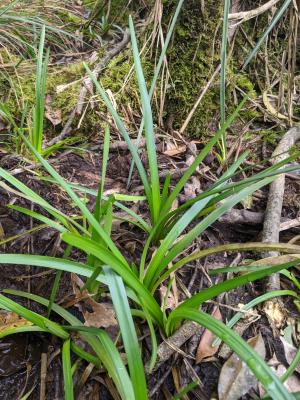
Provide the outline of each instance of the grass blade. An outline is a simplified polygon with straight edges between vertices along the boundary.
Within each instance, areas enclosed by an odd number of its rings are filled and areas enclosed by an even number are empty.
[[[286,296],[298,297],[297,293],[293,291],[289,290],[276,290],[278,291],[274,291],[267,293],[266,293],[254,299],[246,304],[242,307],[240,312],[237,312],[226,324],[227,327],[232,328],[239,320],[245,316],[245,312],[250,310],[257,305],[275,297]],[[212,342],[211,346],[213,347],[220,343],[220,339],[216,339]]]
[[[53,311],[55,312],[67,321],[71,326],[76,326],[76,330],[82,332],[82,335],[93,349],[112,378],[123,400],[135,399],[131,381],[130,380],[127,371],[117,350],[111,339],[105,331],[98,329],[96,334],[89,334],[89,328],[84,326],[79,320],[66,310],[56,304],[53,304]],[[49,306],[48,300],[36,295],[16,290],[6,290],[3,292],[14,295],[24,297],[37,302],[47,307]],[[87,353],[72,343],[71,348],[78,350],[78,355]],[[94,362],[92,357],[90,362]]]
[[[128,133],[122,120],[114,108],[112,104],[109,99],[92,72],[86,64],[84,64],[85,68],[87,72],[94,84],[98,92],[101,96],[105,104],[113,118],[120,132],[124,139],[127,144],[133,158],[137,166],[139,174],[143,184],[146,196],[150,206],[152,206],[152,200],[151,191],[146,172],[140,158],[136,147],[133,143]]]
[[[24,326],[8,328],[0,332],[0,339],[9,336],[13,334],[23,333],[40,332],[44,332],[48,333],[48,330],[47,330],[35,325],[32,325],[28,326]],[[4,310],[4,306],[2,306],[3,308]]]
[[[102,163],[101,180],[96,198],[96,201],[94,215],[97,221],[100,221],[101,213],[101,203],[104,190],[105,181],[106,175],[107,165],[109,154],[110,131],[109,126],[108,125],[107,127],[106,125],[105,130],[104,141],[102,157]]]
[[[94,214],[95,219],[100,223],[102,214],[102,197],[104,189],[106,175],[107,163],[109,155],[109,151],[110,131],[108,124],[105,129],[104,141],[102,159],[102,164],[101,181],[99,185],[95,203]],[[91,255],[88,258],[88,264],[93,266],[93,268],[96,268],[95,272],[85,283],[82,289],[83,291],[86,287],[90,293],[96,293],[98,288],[98,284],[95,279],[101,271],[101,266],[97,265],[96,258]],[[103,244],[100,236],[94,228],[92,228],[92,240],[97,241]],[[110,236],[110,232],[108,233],[104,227],[104,231]]]
[[[228,29],[228,18],[230,6],[230,0],[225,0],[224,3],[223,26],[222,38],[221,51],[221,69],[220,92],[220,105],[221,125],[223,125],[225,121],[225,106],[226,102],[225,100],[226,80],[226,75],[227,55],[227,51]]]
[[[132,315],[135,316],[140,317],[146,320],[148,325],[151,338],[151,347],[152,345],[151,357],[149,361],[149,365],[148,369],[149,373],[151,373],[153,368],[154,368],[157,358],[157,352],[158,348],[154,325],[151,316],[145,306],[142,312],[142,310],[131,310]]]
[[[150,99],[147,89],[140,60],[138,47],[135,33],[132,18],[129,16],[129,24],[134,62],[139,88],[142,103],[145,134],[151,181],[151,188],[153,211],[153,224],[157,221],[160,209],[160,188],[155,141],[153,125],[153,120]]]
[[[183,188],[186,183],[195,171],[199,165],[204,159],[212,148],[217,142],[223,134],[230,126],[234,120],[235,120],[247,99],[245,97],[232,114],[221,127],[214,135],[195,159],[184,174],[180,179],[173,190],[166,202],[163,206],[161,211],[161,215],[166,214],[170,210],[173,203]]]
[[[151,287],[152,280],[156,274],[156,271],[160,269],[161,263],[167,252],[171,247],[175,241],[185,229],[188,225],[199,213],[202,209],[206,206],[210,199],[210,196],[208,198],[201,200],[196,203],[188,210],[184,214],[176,223],[161,243],[155,254],[152,259],[148,267],[147,271],[145,275],[144,282],[147,287]]]
[[[230,6],[230,0],[225,0],[224,3],[223,26],[222,38],[221,51],[221,68],[220,91],[220,107],[221,123],[221,127],[225,122],[225,108],[226,100],[225,102],[226,86],[226,77],[227,55],[227,51],[228,29],[228,18]],[[226,132],[225,130],[221,138],[221,142],[222,158],[225,159],[226,155],[227,148],[226,139]]]
[[[114,271],[107,267],[104,267],[105,276],[106,276],[111,296],[114,306],[119,324],[122,337],[127,357],[130,374],[135,394],[135,398],[138,400],[148,400],[147,392],[147,388],[142,359],[137,336],[130,309],[124,285],[122,279]]]
[[[124,211],[129,215],[136,221],[136,225],[138,226],[146,232],[150,232],[150,227],[144,220],[144,219],[127,206],[124,205],[119,201],[134,202],[147,200],[145,196],[137,196],[127,195],[115,193],[113,196],[117,201],[114,201],[113,205]],[[67,182],[69,186],[73,189],[77,190],[82,193],[89,194],[96,197],[98,192],[98,191],[84,187],[80,185],[69,182]],[[57,184],[55,180],[51,178],[40,177],[40,179]],[[108,196],[102,196],[102,200],[108,200]]]
[[[208,256],[214,254],[227,251],[256,251],[260,252],[265,251],[276,251],[284,253],[294,253],[292,254],[300,253],[300,246],[296,245],[292,245],[287,243],[272,243],[252,242],[247,243],[231,243],[223,245],[213,247],[194,252],[178,261],[174,266],[174,271],[183,266],[191,262]],[[214,274],[216,270],[218,274],[223,270],[223,272],[227,272],[232,271],[231,267],[227,268],[227,266],[224,270],[222,268],[215,270],[209,271],[210,276]]]
[[[247,57],[242,69],[245,69],[246,67],[251,61],[256,54],[260,47],[276,24],[282,16],[292,1],[293,0],[285,0],[283,4],[274,17],[272,21],[266,30],[260,38],[254,48]]]
[[[29,310],[10,299],[0,294],[0,306],[11,311],[12,311],[41,328],[42,329],[59,337],[65,340],[69,338],[69,334],[56,323],[34,312]]]
[[[204,302],[211,299],[219,294],[227,292],[244,284],[258,280],[277,272],[283,269],[287,269],[299,264],[300,258],[290,262],[274,266],[264,268],[257,271],[251,272],[231,279],[215,285],[209,288],[204,289],[199,293],[194,295],[189,299],[185,300],[182,304],[178,306],[178,310],[182,307],[190,307],[188,308],[198,307]]]
[[[62,240],[71,245],[74,245],[88,254],[92,254],[105,264],[112,268],[117,274],[121,276],[125,283],[142,298],[150,314],[161,327],[163,326],[163,319],[162,312],[157,302],[141,282],[131,269],[127,268],[113,255],[106,249],[93,242],[89,239],[80,237],[69,233],[64,233],[62,236]]]
[[[62,349],[62,362],[63,372],[64,386],[65,400],[74,400],[73,386],[72,371],[71,361],[70,354],[70,339],[67,339],[64,343]]]
[[[53,215],[65,225],[66,224],[65,217],[65,216],[53,207],[45,200],[40,196],[12,175],[11,175],[6,171],[2,168],[0,166],[0,177],[7,181],[8,182],[18,190],[22,193],[19,195],[33,202],[42,206],[43,207]]]
[[[0,8],[0,16],[4,15],[6,12],[13,8],[15,4],[16,4],[21,0],[15,0],[13,1],[9,4],[8,5],[3,7],[4,8]]]
[[[168,47],[173,34],[176,22],[183,4],[185,0],[179,0],[169,29],[167,33],[165,41],[158,61],[155,69],[154,74],[149,92],[149,97],[151,102],[153,96],[156,85],[157,80],[159,76],[162,65],[165,58]],[[139,130],[137,138],[137,143],[139,143],[141,138],[144,127],[144,118],[142,118],[141,124]],[[132,160],[128,177],[127,186],[129,186],[131,179],[133,171],[134,165],[134,160]]]
[[[43,25],[41,31],[40,41],[37,60],[36,76],[35,97],[35,102],[33,120],[33,130],[31,140],[32,144],[40,155],[42,152],[42,140],[43,136],[44,114],[45,104],[46,84],[47,68],[49,57],[49,48],[47,51],[44,62],[43,63],[43,59],[45,36],[45,25]]]
[[[125,259],[117,247],[112,240],[106,233],[99,223],[92,214],[84,203],[80,199],[66,182],[47,161],[38,153],[28,140],[24,137],[26,143],[30,149],[34,154],[38,160],[44,167],[47,171],[66,192],[79,209],[90,224],[97,232],[105,243],[114,253],[118,258],[126,263]]]
[[[157,258],[154,256],[151,262],[154,266],[150,269],[149,265],[148,272],[149,277],[148,282],[149,286],[151,289],[161,271],[173,260],[197,237],[208,227],[227,211],[242,200],[260,188],[268,184],[273,181],[276,177],[270,177],[262,180],[245,188],[238,193],[225,200],[224,203],[213,211],[192,229],[178,242],[176,243],[165,257],[158,262],[158,256]],[[183,217],[178,221],[179,225]]]
[[[300,360],[300,347],[299,347],[295,356],[285,373],[280,377],[281,382],[285,382],[293,373],[298,366],[299,366]]]
[[[48,226],[56,230],[61,233],[65,232],[66,228],[61,225],[60,224],[41,214],[31,210],[27,209],[26,208],[14,205],[9,205],[8,208],[12,209],[21,213],[44,223]]]
[[[55,301],[55,300],[59,286],[61,277],[63,271],[57,271],[55,277],[55,278],[50,295],[49,302],[49,304],[47,312],[47,317],[49,318],[52,308],[52,306]],[[72,247],[68,245],[64,251],[63,257],[61,258],[66,259],[70,256],[72,249]]]

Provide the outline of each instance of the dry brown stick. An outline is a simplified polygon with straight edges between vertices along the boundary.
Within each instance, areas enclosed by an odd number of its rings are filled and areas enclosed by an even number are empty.
[[[128,145],[125,141],[119,140],[114,140],[110,145],[110,151],[128,151]],[[132,139],[132,143],[139,149],[144,147],[146,143],[146,140],[144,139],[138,140],[136,139]],[[101,145],[97,145],[90,148],[90,150],[96,150],[100,148],[102,150],[104,146],[104,144],[99,144]]]
[[[241,209],[243,210],[237,209],[231,209],[231,210],[222,215],[218,220],[219,224],[220,223],[231,225],[239,224],[256,225],[262,224],[264,221],[264,212],[258,212],[247,210]],[[281,218],[279,229],[280,232],[286,230],[296,228],[300,225],[300,218],[291,219],[285,218]]]
[[[270,185],[268,199],[265,215],[262,237],[262,242],[266,243],[279,242],[279,231],[282,208],[285,185],[285,175],[281,173]],[[294,127],[287,132],[280,141],[272,156],[273,163],[277,163],[287,158],[288,157],[288,153],[291,148],[300,138],[300,127]],[[280,281],[279,274],[272,274],[268,282],[267,287],[267,291],[280,290]],[[264,254],[264,257],[278,256],[278,252],[269,252]]]
[[[165,362],[173,355],[176,350],[174,350],[174,347],[179,348],[188,340],[194,335],[200,332],[204,329],[199,325],[192,321],[190,321],[185,323],[170,337],[163,342],[158,346],[157,357],[157,361],[154,368],[151,372],[154,372]],[[146,371],[148,371],[148,366],[146,366]]]
[[[41,400],[45,400],[46,392],[46,385],[47,367],[47,353],[42,353],[41,356],[41,366],[40,379],[41,377],[40,386],[40,394],[39,399]]]
[[[160,388],[164,383],[171,372],[173,367],[172,365],[171,365],[160,378],[153,388],[150,390],[149,394],[149,398],[153,398],[153,397],[155,394]]]
[[[91,78],[87,75],[82,81],[81,89],[79,93],[76,107],[72,111],[69,116],[67,121],[61,133],[57,136],[45,144],[45,148],[53,145],[64,139],[69,133],[74,119],[76,115],[80,115],[82,112],[82,110],[85,100],[88,91],[92,92],[92,88],[93,86]],[[123,40],[110,50],[105,55],[92,71],[96,79],[97,79],[101,71],[106,67],[110,60],[120,53],[129,41],[129,33],[127,29],[124,32]]]
[[[129,41],[129,33],[127,29],[124,31],[124,35],[122,41],[117,44],[117,45],[107,52],[105,56],[96,66],[93,70],[93,74],[96,79],[98,78],[99,74],[107,65],[111,59],[118,55],[121,51],[127,44]],[[81,114],[85,99],[88,91],[92,92],[93,83],[91,78],[88,75],[83,81],[80,92],[78,98],[78,102],[76,108],[76,114],[79,115]]]
[[[211,77],[204,87],[201,91],[194,105],[186,118],[179,131],[180,134],[184,133],[190,121],[199,105],[204,96],[209,89],[212,83],[219,72],[221,67],[221,64],[219,64],[215,71],[213,73]]]
[[[269,0],[268,2],[259,7],[258,8],[247,11],[234,13],[230,13],[227,18],[230,20],[239,20],[246,21],[255,17],[263,13],[268,10],[279,2],[279,0]]]

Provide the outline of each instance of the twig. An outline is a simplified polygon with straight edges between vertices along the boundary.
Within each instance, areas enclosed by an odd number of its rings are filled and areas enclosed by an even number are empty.
[[[243,20],[239,22],[243,22],[251,19],[263,13],[268,10],[279,2],[279,0],[269,0],[268,2],[259,7],[258,8],[247,11],[229,14],[228,17],[229,20]]]
[[[92,91],[93,86],[91,78],[87,75],[82,81],[81,89],[79,93],[76,107],[72,111],[69,116],[65,126],[60,134],[45,144],[44,147],[48,147],[53,145],[64,139],[69,133],[75,116],[80,115],[82,112],[83,107],[87,93]],[[106,67],[110,60],[119,54],[129,41],[129,33],[127,29],[124,31],[124,35],[122,41],[106,53],[106,54],[102,59],[95,67],[92,71],[96,79],[97,79],[101,71]]]
[[[46,392],[46,385],[47,367],[47,353],[42,353],[41,356],[41,369],[40,376],[41,380],[40,385],[40,395],[39,399],[41,400],[45,400]]]
[[[154,372],[165,362],[174,354],[175,350],[174,348],[179,348],[188,340],[194,335],[200,332],[203,328],[195,322],[190,321],[185,323],[170,337],[163,342],[158,346],[157,357],[157,361],[154,368],[151,372]],[[148,368],[146,364],[146,371]]]
[[[167,377],[168,377],[172,370],[173,366],[170,366],[164,374],[160,378],[156,384],[151,390],[149,394],[149,397],[152,398],[162,385],[165,381]]]
[[[210,87],[215,78],[219,72],[221,67],[221,65],[218,65],[218,66],[214,72],[213,73],[211,77],[204,87],[202,91],[200,92],[199,96],[190,112],[189,113],[186,119],[182,125],[179,131],[180,135],[181,134],[186,130],[186,128],[195,112],[204,96]]]
[[[111,143],[110,144],[110,151],[128,151],[128,145],[125,141],[119,140],[115,140]],[[146,143],[146,141],[145,139],[141,139],[140,141],[136,139],[133,139],[132,141],[135,146],[139,149],[144,147]],[[91,150],[102,149],[104,145],[102,144],[91,147]]]

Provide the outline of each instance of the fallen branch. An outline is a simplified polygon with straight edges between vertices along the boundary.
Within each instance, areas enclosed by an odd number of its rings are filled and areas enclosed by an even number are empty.
[[[232,209],[221,216],[217,222],[230,225],[241,224],[252,225],[256,225],[263,224],[264,220],[264,212],[258,212],[241,209]],[[281,218],[280,222],[279,231],[283,231],[291,229],[297,228],[300,224],[300,218],[291,219],[287,218]],[[294,231],[298,231],[297,229]]]
[[[61,133],[57,136],[49,141],[50,142],[45,143],[44,148],[46,148],[55,144],[64,139],[70,133],[71,127],[75,117],[81,114],[85,101],[88,91],[92,92],[93,88],[92,79],[87,75],[82,81],[82,83],[78,97],[77,104],[70,114],[66,123]],[[111,60],[120,53],[129,41],[129,31],[125,29],[123,39],[117,45],[107,52],[105,56],[101,60],[95,67],[92,71],[96,79],[97,79],[101,71],[105,68]]]
[[[264,221],[262,236],[262,242],[265,243],[279,242],[280,223],[285,185],[285,175],[281,173],[270,185],[269,192]],[[300,138],[300,127],[296,127],[289,130],[280,141],[272,156],[272,162],[277,163],[287,158],[290,149]],[[280,290],[280,279],[279,274],[273,274],[269,279],[267,286],[267,291]],[[280,255],[276,252],[269,252],[264,254],[264,257],[270,257]]]
[[[264,219],[264,213],[262,212],[255,212],[247,210],[231,209],[231,210],[222,215],[219,219],[218,222],[231,225],[240,224],[255,225],[262,224]]]

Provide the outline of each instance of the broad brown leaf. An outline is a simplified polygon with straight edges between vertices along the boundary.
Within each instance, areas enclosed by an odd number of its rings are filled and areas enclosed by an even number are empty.
[[[211,346],[212,342],[216,339],[216,337],[212,332],[207,329],[206,329],[202,335],[202,336],[199,343],[196,354],[196,364],[200,363],[202,360],[213,355],[218,351],[219,345],[213,347]],[[218,306],[216,306],[213,311],[212,314],[213,317],[218,320],[222,320],[222,317]]]
[[[255,387],[258,383],[256,378],[244,362],[234,353],[224,364],[221,370],[218,385],[219,400],[238,400],[244,395],[248,393],[251,388]],[[260,333],[258,335],[248,340],[248,343],[264,360],[266,353],[264,342]]]

